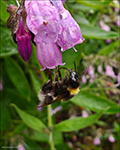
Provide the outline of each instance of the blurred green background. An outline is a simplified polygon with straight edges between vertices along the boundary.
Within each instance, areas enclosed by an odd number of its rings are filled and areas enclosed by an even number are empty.
[[[120,102],[120,90],[119,92],[120,84],[120,56],[119,49],[120,43],[119,39],[120,31],[120,9],[119,2],[116,0],[72,0],[67,0],[64,5],[66,9],[68,9],[74,18],[80,26],[85,41],[81,44],[74,46],[78,50],[77,54],[73,49],[67,50],[62,53],[63,58],[63,62],[65,62],[67,68],[74,69],[74,60],[76,63],[77,69],[77,73],[81,75],[80,90],[79,94],[67,102],[57,102],[51,105],[52,109],[50,111],[47,106],[41,109],[36,108],[39,103],[37,95],[42,85],[47,81],[48,77],[47,72],[43,71],[42,73],[40,70],[41,66],[39,64],[36,57],[36,47],[32,45],[33,49],[31,58],[29,62],[24,62],[18,53],[17,46],[13,41],[11,35],[11,31],[6,26],[6,22],[9,16],[6,10],[7,5],[12,4],[17,5],[15,0],[1,0],[0,3],[1,8],[0,21],[0,32],[1,36],[0,43],[0,86],[1,126],[1,140],[0,144],[2,149],[7,149],[7,147],[18,149],[17,146],[20,145],[27,149],[32,149],[47,150],[52,149],[49,138],[52,133],[54,146],[58,150],[119,150],[120,148]],[[51,131],[49,128],[49,120],[51,116],[53,126]],[[62,72],[62,76],[64,77],[64,72]],[[85,72],[83,71],[87,68]]]

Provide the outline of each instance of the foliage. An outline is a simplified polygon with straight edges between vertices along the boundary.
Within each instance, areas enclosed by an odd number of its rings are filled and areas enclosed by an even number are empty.
[[[120,93],[118,89],[120,85],[117,80],[120,62],[119,61],[120,55],[118,50],[119,48],[119,40],[118,42],[120,28],[116,25],[118,13],[114,11],[116,7],[119,9],[119,5],[111,0],[107,1],[98,0],[100,1],[89,0],[91,1],[83,0],[67,0],[64,5],[71,13],[80,26],[83,36],[85,39],[84,43],[74,46],[78,51],[77,53],[72,49],[62,52],[63,62],[66,62],[65,68],[74,68],[73,62],[76,61],[77,71],[81,76],[85,75],[86,83],[83,83],[81,78],[81,90],[78,95],[66,102],[57,102],[51,105],[53,110],[59,106],[63,106],[59,112],[51,114],[51,106],[43,107],[40,111],[36,107],[38,104],[37,92],[38,93],[42,85],[46,82],[48,77],[47,72],[40,71],[41,66],[39,64],[36,57],[36,47],[32,45],[33,50],[32,52],[32,56],[29,62],[24,62],[21,58],[18,53],[16,44],[13,42],[10,31],[6,26],[6,22],[9,15],[6,11],[7,4],[16,4],[14,0],[0,1],[2,7],[1,12],[0,24],[1,42],[0,65],[0,69],[1,73],[0,78],[0,93],[1,99],[0,98],[1,113],[1,147],[16,147],[20,143],[27,149],[44,149],[46,150],[53,146],[58,150],[62,147],[63,150],[76,149],[78,148],[84,150],[88,148],[91,150],[97,150],[98,148],[93,143],[94,138],[97,136],[101,139],[101,143],[98,147],[102,150],[108,148],[106,143],[110,143],[107,139],[111,133],[115,139],[115,143],[111,143],[115,148],[115,150],[119,150],[119,139],[120,141],[119,126],[120,120],[117,119],[120,111],[119,100]],[[93,65],[95,77],[91,83],[91,78],[89,74],[83,72],[83,70],[88,67]],[[115,78],[106,75],[105,70],[107,65],[111,65],[115,73]],[[106,31],[100,28],[99,21],[102,20],[111,28],[111,31]],[[82,111],[86,111],[89,117],[85,118],[82,115]],[[102,72],[98,72],[98,66],[102,66]],[[108,38],[112,43],[107,43]],[[113,150],[112,146],[108,147]],[[64,76],[64,72],[62,72],[62,76]],[[53,142],[50,142],[51,138]]]

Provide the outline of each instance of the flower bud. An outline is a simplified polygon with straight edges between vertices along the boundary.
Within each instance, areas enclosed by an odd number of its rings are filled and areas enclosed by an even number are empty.
[[[109,77],[115,78],[116,77],[112,67],[108,65],[106,67],[106,75],[111,76]]]
[[[113,135],[109,135],[108,139],[111,143],[115,142],[115,137],[114,139]]]
[[[26,19],[27,15],[24,5],[24,0],[22,0],[21,3],[20,7],[18,9],[18,7],[13,5],[9,5],[7,8],[7,10],[10,14],[10,15],[7,21],[7,27],[11,29],[12,33],[12,37],[14,41],[17,45],[18,47],[18,51],[20,55],[23,59],[24,61],[28,61],[30,59],[32,52],[32,47],[31,42],[32,38],[29,30],[28,29],[27,25],[26,24]]]
[[[12,5],[8,5],[6,11],[9,13],[13,13],[17,11],[18,7],[14,5],[10,4]]]
[[[18,51],[20,55],[23,59],[25,61],[29,61],[30,58],[32,53],[31,39],[31,35],[29,31],[27,33],[25,30],[23,24],[23,23],[21,20],[19,28],[16,34],[16,38],[18,49]]]
[[[99,137],[95,137],[93,141],[93,144],[96,145],[100,145],[101,142],[100,141]]]

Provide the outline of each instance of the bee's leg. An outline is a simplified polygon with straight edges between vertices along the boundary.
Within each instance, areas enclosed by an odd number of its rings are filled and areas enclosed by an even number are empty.
[[[52,81],[52,73],[50,69],[48,70],[47,68],[48,76],[49,80]]]
[[[49,80],[43,85],[42,90],[42,91],[46,92],[45,91],[52,89],[52,75],[49,69],[48,71],[47,69],[48,75]]]
[[[69,80],[69,77],[67,71],[65,69],[65,79],[68,80]]]
[[[55,81],[58,81],[58,74],[56,72],[55,77]]]
[[[58,74],[56,72],[55,77],[56,84],[55,82],[55,87],[54,87],[56,91],[59,91],[60,87],[61,88],[60,84],[58,80]]]
[[[61,81],[62,79],[62,78],[60,70],[58,70],[58,74]]]

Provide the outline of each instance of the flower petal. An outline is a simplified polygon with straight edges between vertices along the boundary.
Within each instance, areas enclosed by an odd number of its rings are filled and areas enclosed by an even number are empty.
[[[46,43],[37,43],[39,42],[36,43],[37,49],[37,58],[43,69],[40,70],[45,70],[47,68],[52,69],[57,68],[55,67],[59,65],[63,65],[66,63],[62,63],[62,55],[60,50],[56,43],[44,44]]]

